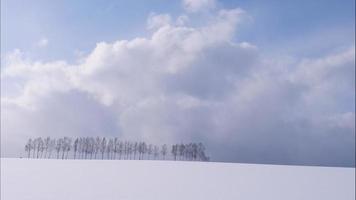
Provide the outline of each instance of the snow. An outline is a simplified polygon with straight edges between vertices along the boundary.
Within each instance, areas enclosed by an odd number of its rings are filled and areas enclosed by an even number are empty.
[[[258,200],[262,199],[281,200],[355,200],[355,168],[311,167],[222,163],[204,162],[161,161],[81,160],[46,160],[1,158],[1,200],[8,200],[96,200],[100,199],[107,200],[236,200]]]

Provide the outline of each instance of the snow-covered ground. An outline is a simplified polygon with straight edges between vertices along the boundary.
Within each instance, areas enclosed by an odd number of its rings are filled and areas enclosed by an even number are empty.
[[[355,200],[355,168],[307,167],[266,165],[189,162],[159,161],[129,161],[73,160],[49,160],[7,159],[1,158],[1,200],[8,200],[134,200],[260,200],[264,199],[277,200]]]

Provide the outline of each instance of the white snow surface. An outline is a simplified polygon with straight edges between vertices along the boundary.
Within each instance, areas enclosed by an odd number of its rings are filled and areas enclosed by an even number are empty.
[[[1,200],[8,200],[147,200],[263,200],[267,199],[274,200],[355,200],[355,168],[313,167],[245,164],[202,162],[160,161],[86,160],[46,160],[1,158]]]

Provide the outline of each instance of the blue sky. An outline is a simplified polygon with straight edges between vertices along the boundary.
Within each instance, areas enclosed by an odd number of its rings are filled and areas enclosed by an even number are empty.
[[[86,1],[82,0],[76,1],[48,1],[42,0],[28,1],[14,0],[10,1],[2,0],[1,25],[1,35],[2,41],[1,46],[2,54],[18,48],[30,54],[34,57],[46,60],[55,59],[66,59],[73,58],[76,50],[88,53],[94,47],[97,42],[104,41],[110,42],[120,39],[126,39],[148,35],[145,25],[147,17],[151,12],[160,13],[169,13],[177,17],[183,10],[181,1],[152,0],[148,1]],[[239,1],[220,1],[219,6],[226,8],[240,7],[246,10],[253,19],[243,25],[236,35],[236,41],[247,41],[258,45],[268,51],[280,51],[280,49],[292,51],[306,55],[332,48],[336,45],[344,45],[354,41],[355,9],[355,1],[351,0],[295,1],[291,0],[285,1],[281,0],[269,1],[255,0],[249,1],[241,0]],[[298,41],[292,45],[299,46],[303,42],[319,38],[323,41],[308,47],[291,49],[285,46],[293,41]],[[47,38],[50,44],[46,50],[37,48],[35,44],[43,38]]]
[[[118,137],[126,140],[142,140],[153,143],[204,142],[213,161],[334,166],[355,166],[355,2],[347,0],[301,1],[246,1],[191,0],[171,1],[162,0],[142,1],[33,1],[1,0],[1,114],[5,116],[1,118],[1,156],[17,157],[23,153],[23,145],[29,137],[94,136]]]

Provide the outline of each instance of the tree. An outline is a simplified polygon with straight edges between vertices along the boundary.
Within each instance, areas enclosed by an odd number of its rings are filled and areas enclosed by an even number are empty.
[[[138,144],[136,141],[133,146],[134,160],[136,159],[136,155],[138,151]]]
[[[180,159],[181,161],[183,157],[184,159],[183,155],[184,156],[185,149],[185,145],[183,144],[181,144],[177,146],[177,152],[178,150],[177,155],[178,153]]]
[[[124,145],[122,141],[120,141],[119,144],[118,148],[119,158],[121,161],[121,157],[123,152]]]
[[[132,160],[131,159],[131,157],[133,150],[133,145],[129,140],[128,145],[128,150],[127,148],[128,152],[128,159]]]
[[[72,139],[67,137],[65,137],[65,142],[66,146],[65,151],[66,149],[66,154],[65,159],[68,159],[68,152],[71,150],[72,146]]]
[[[204,161],[209,161],[209,156],[208,158],[205,154],[205,148],[203,144],[201,143],[199,143],[197,147],[197,155],[199,160]]]
[[[95,142],[94,138],[90,137],[88,140],[88,145],[90,157],[91,160],[93,155],[94,154],[95,148]]]
[[[37,141],[37,151],[36,158],[39,158],[40,154],[40,152],[43,152],[43,141],[41,137],[40,137],[36,139]]]
[[[71,146],[71,138],[65,137],[62,140],[62,146],[61,144],[62,154],[62,159],[68,158],[67,157],[69,150],[70,152]]]
[[[198,146],[195,142],[192,146],[192,158],[193,160],[197,160],[198,158]]]
[[[99,152],[101,144],[101,140],[98,136],[95,141],[94,148],[94,156],[95,160],[98,152]]]
[[[62,148],[63,139],[61,138],[59,139],[57,139],[55,148],[57,153],[57,159],[59,159],[59,154]]]
[[[57,154],[56,158],[67,159],[69,154],[73,149],[73,159],[96,159],[97,153],[101,152],[101,159],[104,159],[105,155],[107,155],[107,159],[116,159],[116,154],[119,153],[119,159],[136,159],[137,154],[139,160],[148,159],[152,159],[152,155],[155,160],[160,158],[160,154],[162,155],[162,159],[165,160],[170,151],[172,156],[168,157],[177,160],[206,161],[210,159],[205,152],[205,146],[201,143],[187,143],[175,144],[169,147],[165,144],[160,147],[152,144],[147,144],[144,142],[139,142],[121,141],[117,138],[85,137],[75,138],[74,143],[72,143],[72,138],[68,137],[65,137],[57,139],[48,137],[44,139],[38,137],[34,139],[30,138],[25,145],[25,149],[28,158],[39,158],[50,158],[54,149]]]
[[[109,139],[106,150],[107,152],[107,159],[111,159],[111,155],[113,150],[113,146],[114,142],[113,144],[113,139]]]
[[[153,145],[151,144],[149,144],[147,150],[148,158],[150,161],[150,156],[152,155],[153,151]]]
[[[32,144],[33,146],[32,139],[29,139],[25,146],[25,151],[28,152],[28,158],[30,158],[31,151],[33,147]]]
[[[77,137],[76,140],[75,139],[73,147],[74,153],[74,159],[76,159],[76,154],[78,150],[79,139]]]
[[[50,141],[51,140],[50,137],[48,137],[44,139],[44,147],[45,153],[44,157],[47,158],[47,154],[49,149]]]
[[[172,148],[171,152],[173,155],[175,161],[177,159],[178,149],[178,145],[173,145]]]
[[[128,157],[128,143],[126,140],[123,147],[124,159],[127,159]]]
[[[83,138],[82,143],[82,152],[84,156],[84,159],[87,159],[88,151],[88,138]]]
[[[118,151],[118,145],[119,143],[118,138],[115,138],[114,140],[113,149],[114,147],[113,151],[114,157],[114,161],[116,159],[116,155]]]
[[[163,146],[162,144],[161,153],[163,157],[163,160],[165,160],[165,157],[167,153],[168,149],[166,144],[164,144]]]
[[[48,158],[51,158],[52,153],[56,146],[56,140],[55,139],[51,139],[48,147],[48,151],[49,153]]]
[[[154,158],[156,161],[159,156],[159,147],[155,145],[154,144],[153,151]]]
[[[102,159],[104,159],[104,155],[106,148],[106,138],[104,137],[101,142],[100,151],[102,155]]]
[[[139,151],[138,149],[139,153],[139,160],[142,160],[144,158],[144,154],[145,154],[147,150],[147,146],[145,142],[141,142],[139,146]]]

